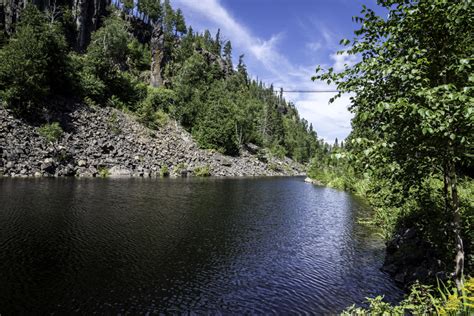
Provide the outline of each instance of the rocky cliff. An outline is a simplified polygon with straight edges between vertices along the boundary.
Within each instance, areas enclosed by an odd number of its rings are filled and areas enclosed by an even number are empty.
[[[133,116],[112,108],[92,108],[76,104],[71,110],[62,113],[53,119],[59,122],[64,131],[57,141],[49,141],[39,134],[39,127],[17,119],[7,110],[0,107],[0,175],[16,177],[41,176],[66,176],[93,177],[103,175],[112,176],[132,176],[149,177],[160,176],[167,168],[172,176],[184,176],[196,174],[199,170],[208,169],[211,176],[240,176],[299,175],[303,174],[303,167],[287,158],[282,160],[270,156],[256,147],[243,149],[239,157],[229,157],[213,151],[199,149],[189,133],[175,123],[170,122],[158,130],[148,129],[138,122]]]

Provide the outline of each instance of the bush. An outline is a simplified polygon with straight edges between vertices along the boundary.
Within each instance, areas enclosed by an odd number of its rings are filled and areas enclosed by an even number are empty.
[[[138,115],[139,121],[149,128],[153,129],[157,129],[166,125],[169,121],[169,117],[167,113],[160,109],[158,110],[153,110],[153,108],[147,105],[142,105],[138,110]]]
[[[450,285],[439,284],[436,290],[430,286],[426,286],[418,284],[412,286],[409,293],[406,298],[397,305],[393,306],[383,301],[383,297],[379,296],[375,298],[368,298],[366,302],[370,305],[367,309],[361,308],[354,305],[344,311],[342,315],[430,315],[472,315],[474,312],[474,278],[469,278],[466,282],[461,295],[459,295],[455,287]]]
[[[174,172],[178,175],[180,175],[182,171],[184,171],[186,169],[186,165],[184,163],[180,163],[174,167]]]
[[[163,177],[168,177],[170,173],[169,172],[168,166],[164,165],[160,168],[160,176]]]
[[[39,135],[46,139],[47,141],[54,142],[58,140],[62,136],[63,132],[63,131],[59,123],[55,122],[54,123],[48,124],[42,125],[44,126],[39,127],[38,131]]]
[[[282,146],[278,144],[274,144],[270,147],[270,151],[272,155],[280,159],[283,159],[287,153],[285,148]]]
[[[176,93],[172,90],[161,87],[158,88],[148,87],[146,98],[143,102],[145,105],[150,107],[156,110],[160,109],[167,112],[173,107],[174,107],[177,99]]]
[[[239,145],[236,136],[236,128],[233,119],[232,105],[224,105],[218,101],[210,106],[207,111],[200,116],[197,123],[192,130],[192,134],[202,149],[214,149],[224,154],[237,156],[239,153]]]
[[[199,166],[195,168],[194,167],[193,173],[194,171],[195,176],[202,177],[207,177],[211,176],[210,167],[208,166]]]
[[[110,172],[108,168],[104,167],[99,167],[98,169],[98,173],[99,177],[105,178],[109,176],[110,176]]]

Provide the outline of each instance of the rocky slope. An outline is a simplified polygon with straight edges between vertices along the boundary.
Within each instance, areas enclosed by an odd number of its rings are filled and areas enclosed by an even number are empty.
[[[171,122],[156,131],[145,127],[132,116],[112,108],[92,108],[76,104],[73,109],[58,116],[53,121],[59,121],[64,132],[57,141],[51,142],[40,135],[39,128],[15,118],[8,110],[0,107],[0,174],[13,177],[44,176],[80,176],[93,177],[102,175],[113,176],[133,176],[150,177],[159,176],[167,168],[172,176],[184,176],[196,174],[199,169],[209,169],[211,176],[257,176],[300,175],[304,173],[302,165],[296,163],[289,159],[281,160],[265,155],[263,151],[253,146],[242,150],[240,157],[229,157],[213,151],[199,149],[187,131]]]

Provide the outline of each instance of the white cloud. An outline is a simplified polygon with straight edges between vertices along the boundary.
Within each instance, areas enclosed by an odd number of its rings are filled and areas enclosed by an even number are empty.
[[[268,40],[262,39],[256,36],[246,27],[237,21],[221,4],[218,0],[174,0],[174,6],[182,8],[187,18],[191,17],[191,25],[198,25],[215,30],[220,27],[222,34],[232,41],[234,49],[234,56],[237,48],[245,53],[247,57],[251,57],[249,67],[250,73],[256,75],[266,83],[272,83],[276,89],[282,87],[286,90],[326,90],[335,88],[321,83],[315,83],[310,80],[316,66],[298,65],[292,63],[278,51],[278,46],[285,35],[281,33],[275,34]],[[349,103],[349,96],[345,95],[332,104],[328,105],[329,100],[335,93],[301,94],[285,93],[285,98],[295,103],[302,117],[312,123],[319,136],[332,143],[336,137],[341,140],[349,134],[351,114],[346,110]],[[320,25],[319,29],[323,42],[310,42],[305,46],[312,51],[320,53],[323,46],[333,46],[334,34],[325,27]],[[345,63],[350,64],[355,63],[351,56],[331,54],[330,58],[334,61],[333,68],[340,71]],[[257,71],[252,71],[254,67]]]
[[[357,57],[356,56],[347,54],[347,52],[343,52],[345,53],[339,54],[335,53],[330,56],[333,61],[334,59],[334,63],[333,67],[335,71],[340,71],[344,70],[346,65],[350,67],[354,65],[357,61]]]
[[[318,52],[322,47],[322,46],[321,42],[317,41],[313,42],[310,42],[306,44],[306,48],[311,51],[314,52]]]

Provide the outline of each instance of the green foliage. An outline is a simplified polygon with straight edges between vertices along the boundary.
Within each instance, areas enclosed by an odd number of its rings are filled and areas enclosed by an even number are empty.
[[[175,92],[172,90],[161,87],[158,88],[148,87],[148,90],[146,98],[143,102],[151,107],[156,110],[160,109],[167,112],[172,112],[175,107],[176,107],[176,103],[178,98]]]
[[[210,149],[214,149],[220,152],[230,155],[237,155],[239,151],[239,146],[236,138],[234,117],[233,112],[234,108],[230,105],[217,102],[208,105],[207,111],[200,116],[197,123],[194,127],[192,132],[193,136],[201,147]]]
[[[346,145],[354,171],[359,175],[365,173],[370,179],[369,198],[375,210],[375,221],[389,233],[395,226],[417,225],[423,233],[423,238],[431,243],[445,258],[445,262],[449,263],[448,257],[456,257],[456,279],[460,287],[463,268],[461,235],[465,240],[465,249],[467,254],[471,252],[472,234],[467,233],[465,216],[467,211],[458,193],[458,182],[463,175],[462,170],[472,173],[472,159],[474,115],[474,78],[472,74],[474,50],[474,19],[471,1],[381,1],[378,3],[391,13],[385,18],[377,16],[373,10],[363,7],[362,16],[354,19],[362,24],[354,39],[340,41],[350,48],[338,53],[359,56],[358,62],[338,73],[331,68],[324,72],[319,66],[313,80],[321,80],[336,84],[340,92],[335,97],[339,97],[344,93],[353,93],[351,109],[355,116],[352,122],[353,130]]]
[[[180,175],[182,171],[186,170],[187,168],[186,164],[184,163],[180,163],[174,167],[174,172],[178,175]]]
[[[319,145],[315,132],[299,117],[295,106],[276,95],[272,86],[267,87],[261,82],[250,80],[243,57],[240,56],[236,72],[232,65],[232,46],[230,41],[223,42],[220,30],[213,36],[209,30],[200,34],[187,27],[181,10],[174,10],[169,1],[114,1],[115,9],[109,10],[107,16],[98,21],[99,28],[92,33],[90,43],[83,53],[70,52],[61,30],[63,28],[71,48],[76,48],[76,28],[74,15],[69,7],[58,7],[58,24],[53,23],[32,6],[22,13],[22,22],[16,33],[1,50],[2,62],[0,66],[0,97],[19,112],[26,112],[53,103],[45,101],[53,95],[72,91],[89,106],[108,106],[134,112],[144,124],[152,128],[157,128],[166,124],[169,118],[175,119],[191,132],[203,148],[214,149],[227,154],[237,155],[242,145],[250,143],[268,147],[279,157],[289,156],[301,162],[307,162],[315,153]],[[161,67],[164,84],[158,88],[148,88],[151,64],[150,35],[159,33],[158,29],[163,31]]]
[[[9,39],[6,45],[0,49],[0,97],[17,113],[23,115],[27,113],[36,112],[49,104],[46,100],[50,96],[69,92],[71,84],[69,62],[66,41],[59,25],[50,21],[32,5],[28,5],[23,11],[21,20],[14,35]]]
[[[430,286],[424,286],[417,283],[412,286],[409,293],[404,300],[397,305],[393,306],[383,301],[383,296],[367,299],[369,307],[366,309],[360,307],[352,306],[344,311],[341,315],[436,315],[472,315],[474,312],[474,277],[467,280],[462,290],[460,295],[454,286],[439,284],[437,290]]]
[[[277,164],[273,163],[270,163],[268,166],[269,169],[276,172],[280,172],[283,171],[281,167]]]
[[[134,38],[129,41],[127,45],[128,55],[127,64],[130,70],[140,75],[140,72],[149,70],[149,68],[151,61],[151,52],[148,44],[144,44],[140,43],[137,39]]]
[[[281,159],[285,157],[286,153],[286,149],[281,145],[277,144],[274,144],[274,145],[270,147],[270,151],[272,154],[274,156]]]
[[[45,124],[38,128],[38,131],[39,135],[46,139],[47,141],[52,142],[59,140],[63,133],[63,129],[61,127],[58,122],[54,122],[50,124]]]
[[[149,61],[149,50],[146,45],[141,44],[131,37],[128,23],[119,17],[113,14],[104,21],[104,25],[92,34],[92,40],[88,47],[85,55],[77,60],[80,64],[79,69],[79,74],[83,95],[103,104],[110,99],[114,100],[113,104],[117,104],[121,107],[131,107],[141,99],[146,93],[146,88],[137,77]]]
[[[175,104],[177,97],[173,90],[160,87],[161,88],[156,88],[148,87],[146,98],[141,103],[137,111],[138,116],[141,122],[153,129],[157,129],[164,126],[168,123],[169,119],[168,113],[175,113]]]
[[[195,168],[194,168],[193,172],[195,176],[202,177],[209,177],[211,174],[210,170],[210,166],[206,165],[207,166],[199,166]]]
[[[170,173],[169,170],[169,169],[167,165],[163,165],[160,169],[160,176],[163,177],[168,177]]]
[[[110,176],[110,172],[108,168],[104,167],[99,167],[98,169],[98,173],[99,177],[104,178],[108,177]]]

